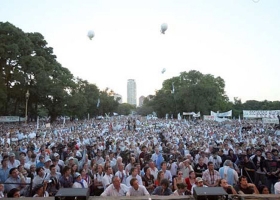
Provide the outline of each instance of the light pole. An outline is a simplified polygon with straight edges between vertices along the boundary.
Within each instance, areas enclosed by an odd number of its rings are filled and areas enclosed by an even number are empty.
[[[28,89],[25,95],[26,99],[25,115],[25,124],[27,124],[27,117],[28,103],[29,98],[30,94]]]

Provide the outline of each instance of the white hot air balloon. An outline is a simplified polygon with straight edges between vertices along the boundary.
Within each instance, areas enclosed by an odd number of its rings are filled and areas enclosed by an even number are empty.
[[[88,31],[88,34],[87,35],[90,40],[92,40],[92,39],[94,36],[95,35],[93,30]]]
[[[163,75],[165,73],[166,69],[164,67],[161,72]]]
[[[163,23],[161,26],[161,33],[164,34],[165,34],[165,32],[168,28],[168,27],[167,23]]]

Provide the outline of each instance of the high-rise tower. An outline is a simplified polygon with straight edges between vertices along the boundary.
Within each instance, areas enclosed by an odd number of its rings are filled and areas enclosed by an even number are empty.
[[[127,103],[133,105],[137,106],[136,105],[136,83],[134,79],[128,79],[127,84]]]

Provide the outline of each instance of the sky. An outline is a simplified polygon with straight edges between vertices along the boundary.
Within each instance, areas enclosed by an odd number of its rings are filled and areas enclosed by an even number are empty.
[[[211,74],[215,77],[219,76],[225,80],[225,91],[231,102],[235,96],[239,98],[244,102],[248,100],[262,100],[276,101],[280,100],[280,4],[280,0],[58,0],[0,0],[0,21],[4,22],[8,21],[25,32],[40,32],[45,38],[49,46],[53,48],[58,61],[64,67],[68,68],[75,77],[79,77],[91,83],[96,84],[99,89],[103,91],[106,87],[123,96],[123,102],[127,101],[127,79],[135,79],[137,86],[137,103],[140,96],[154,95],[156,90],[161,89],[164,80],[177,76],[182,72],[196,70],[204,74]],[[168,28],[165,34],[160,33],[161,23],[168,23]],[[87,34],[92,29],[96,35],[90,41]],[[160,72],[165,68],[165,74]]]

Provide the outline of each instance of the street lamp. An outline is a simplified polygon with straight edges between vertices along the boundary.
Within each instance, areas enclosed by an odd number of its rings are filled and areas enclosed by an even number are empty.
[[[28,89],[25,95],[26,99],[25,115],[25,124],[27,124],[27,117],[28,103],[29,98],[30,94]]]

